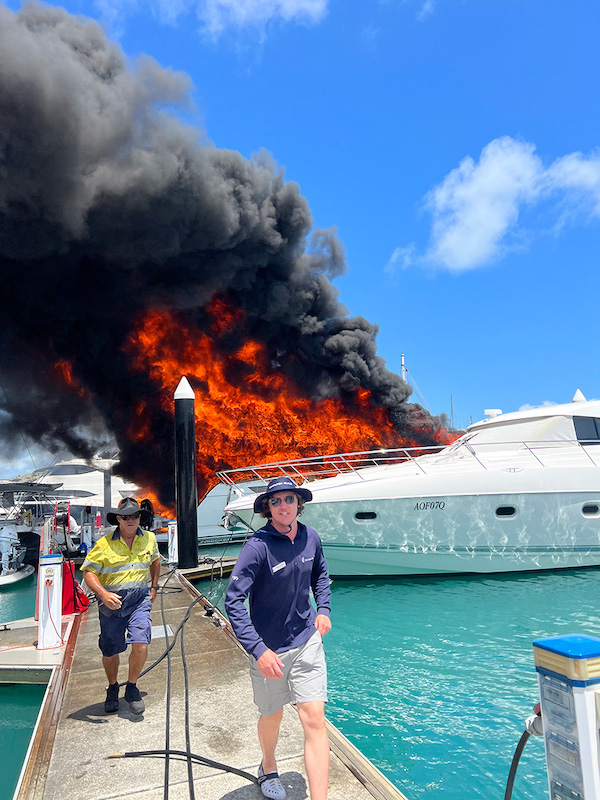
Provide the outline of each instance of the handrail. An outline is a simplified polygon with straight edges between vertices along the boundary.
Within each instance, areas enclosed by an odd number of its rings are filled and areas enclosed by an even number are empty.
[[[275,477],[279,473],[287,476],[289,472],[305,479],[324,477],[329,474],[343,474],[349,472],[357,473],[361,469],[368,467],[385,466],[391,464],[402,463],[408,460],[414,461],[414,457],[410,451],[416,451],[420,456],[438,452],[446,447],[446,445],[436,445],[411,448],[397,448],[360,451],[277,461],[219,471],[215,474],[224,483],[233,485],[241,481],[247,481],[249,475],[260,480]]]
[[[513,458],[531,457],[543,468],[549,467],[550,457],[543,461],[543,452],[564,452],[566,446],[571,446],[595,467],[599,466],[588,451],[587,447],[580,440],[548,440],[505,442],[487,442],[475,443],[471,440],[444,445],[357,451],[276,461],[219,471],[215,474],[221,482],[231,486],[252,480],[265,481],[281,475],[300,479],[304,482],[351,473],[361,479],[365,479],[364,470],[368,468],[392,466],[408,462],[425,474],[432,465],[443,463],[436,459],[425,460],[424,456],[435,456],[446,450],[449,459],[454,459],[467,453],[484,470],[496,466],[494,456],[502,455],[508,459]]]

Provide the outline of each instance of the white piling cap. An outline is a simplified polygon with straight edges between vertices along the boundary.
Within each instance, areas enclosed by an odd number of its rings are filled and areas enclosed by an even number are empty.
[[[585,396],[583,394],[580,389],[577,389],[577,390],[572,400],[572,402],[585,402],[586,400]]]
[[[186,399],[190,399],[194,400],[195,396],[194,392],[189,382],[185,376],[182,377],[178,386],[174,394],[174,400]]]

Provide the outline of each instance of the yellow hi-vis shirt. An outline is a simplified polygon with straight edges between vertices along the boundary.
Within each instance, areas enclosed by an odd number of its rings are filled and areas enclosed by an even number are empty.
[[[150,564],[160,557],[155,535],[151,532],[138,528],[130,550],[121,538],[118,529],[104,536],[99,540],[88,554],[81,568],[84,571],[93,572],[98,578],[102,586],[112,592],[127,592],[133,590],[148,589],[149,571]]]

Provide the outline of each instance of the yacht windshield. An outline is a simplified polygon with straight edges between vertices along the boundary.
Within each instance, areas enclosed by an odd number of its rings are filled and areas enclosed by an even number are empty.
[[[577,440],[589,444],[600,444],[600,419],[589,417],[574,417],[573,419]]]

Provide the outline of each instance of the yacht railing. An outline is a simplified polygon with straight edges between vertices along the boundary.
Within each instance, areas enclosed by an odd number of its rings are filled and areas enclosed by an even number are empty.
[[[424,474],[430,474],[433,467],[451,463],[468,456],[484,470],[502,468],[509,469],[527,466],[524,460],[543,468],[558,465],[557,457],[564,463],[567,456],[581,459],[593,467],[599,467],[584,443],[577,440],[538,440],[534,442],[520,441],[476,444],[469,440],[446,445],[370,450],[285,460],[219,471],[215,474],[221,482],[230,486],[255,480],[264,482],[276,477],[287,476],[300,483],[352,473],[361,479],[367,479],[362,473],[366,468],[391,466],[409,462]],[[440,453],[446,451],[445,458],[426,458]]]
[[[267,480],[281,476],[285,476],[308,481],[352,472],[361,476],[360,471],[368,467],[386,466],[411,461],[425,473],[425,469],[414,459],[420,456],[438,452],[448,446],[446,445],[424,447],[385,449],[345,453],[285,460],[220,471],[216,473],[221,482],[232,485],[253,480]]]

